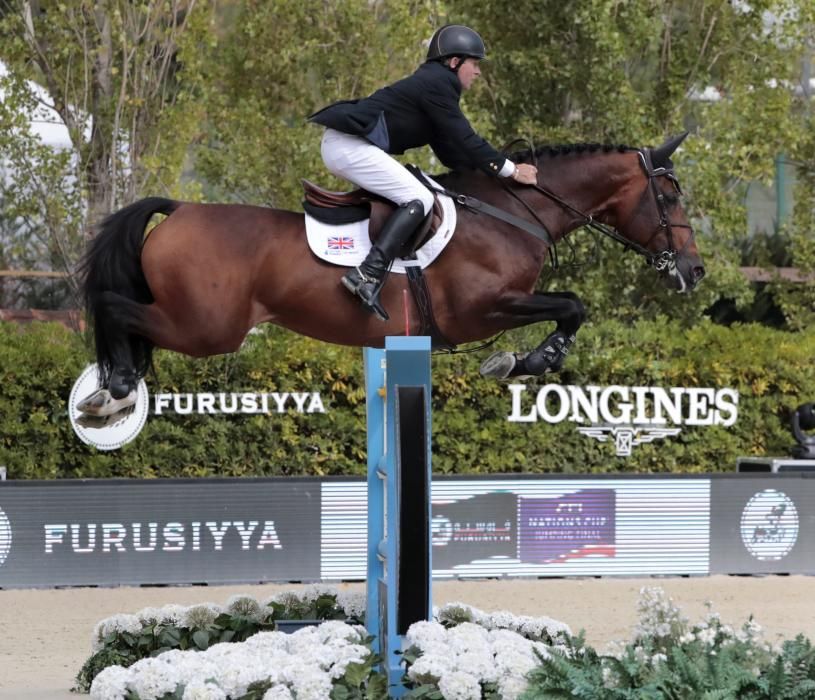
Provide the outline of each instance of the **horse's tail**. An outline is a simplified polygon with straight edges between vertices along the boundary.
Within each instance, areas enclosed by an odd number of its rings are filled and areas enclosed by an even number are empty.
[[[79,268],[83,278],[83,293],[86,314],[94,330],[95,348],[101,386],[106,386],[113,368],[115,356],[131,364],[138,377],[143,377],[151,367],[154,344],[146,337],[137,332],[142,326],[145,305],[154,301],[141,266],[141,251],[146,227],[151,217],[157,213],[169,215],[179,206],[179,202],[159,197],[151,197],[136,202],[114,213],[103,221],[95,238],[91,241]]]

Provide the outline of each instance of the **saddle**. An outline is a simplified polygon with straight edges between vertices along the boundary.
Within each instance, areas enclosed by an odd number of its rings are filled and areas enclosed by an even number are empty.
[[[397,208],[394,203],[361,188],[346,192],[334,192],[323,188],[305,179],[301,180],[304,191],[303,207],[305,212],[317,220],[330,225],[341,225],[369,219],[368,233],[371,243],[376,243],[379,234],[390,215]],[[434,236],[443,219],[443,211],[435,191],[432,209],[415,233],[407,242],[398,257],[409,257]]]
[[[375,194],[360,188],[347,192],[335,192],[327,190],[302,178],[304,193],[303,209],[309,216],[329,225],[339,225],[369,220],[368,232],[371,242],[375,243],[387,219],[396,208],[395,204]],[[447,340],[438,327],[433,312],[429,287],[421,266],[409,266],[406,271],[409,286],[419,313],[420,325],[417,334],[431,336],[433,348],[452,350],[455,346]],[[403,259],[415,259],[416,251],[433,237],[443,222],[444,217],[442,205],[435,190],[433,208],[415,233],[406,243],[397,256]],[[407,166],[419,181],[433,191],[417,169]]]

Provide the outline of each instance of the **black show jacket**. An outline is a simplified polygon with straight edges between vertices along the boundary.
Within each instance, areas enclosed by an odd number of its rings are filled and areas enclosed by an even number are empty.
[[[507,159],[475,132],[459,107],[462,89],[457,75],[440,62],[428,62],[421,65],[415,73],[362,99],[336,102],[309,116],[309,121],[346,133],[363,137],[389,154],[400,154],[411,148],[429,145],[442,163],[450,169],[467,169],[478,168],[497,176]]]

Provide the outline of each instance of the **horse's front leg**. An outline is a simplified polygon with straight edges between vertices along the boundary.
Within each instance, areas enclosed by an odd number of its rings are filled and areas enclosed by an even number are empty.
[[[525,353],[496,352],[481,364],[481,375],[503,379],[527,376],[539,376],[548,372],[560,371],[578,330],[585,318],[585,309],[579,298],[571,292],[536,292],[531,295],[520,295],[509,298],[495,313],[511,327],[519,327],[542,321],[557,321],[556,329],[533,351]]]

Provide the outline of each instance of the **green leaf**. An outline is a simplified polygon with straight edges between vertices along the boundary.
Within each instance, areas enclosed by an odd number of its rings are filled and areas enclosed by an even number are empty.
[[[192,638],[197,648],[201,650],[205,650],[209,647],[210,641],[210,636],[208,632],[204,630],[197,630],[192,634]],[[229,641],[222,638],[221,641]]]

